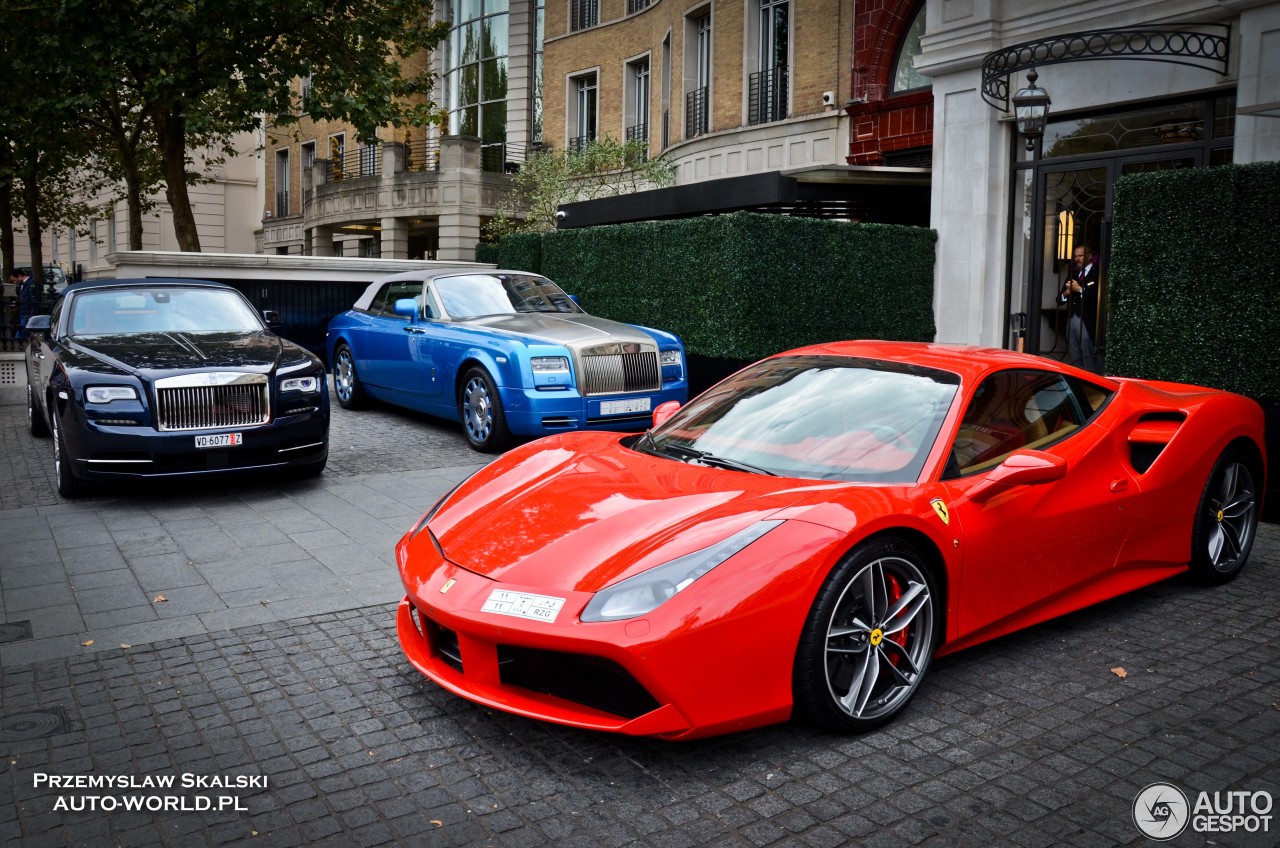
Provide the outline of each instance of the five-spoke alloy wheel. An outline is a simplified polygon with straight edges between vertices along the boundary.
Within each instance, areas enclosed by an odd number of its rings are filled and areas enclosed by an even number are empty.
[[[1251,466],[1240,452],[1227,450],[1216,462],[1204,489],[1196,514],[1192,540],[1191,570],[1198,579],[1209,584],[1224,583],[1234,578],[1243,567],[1249,555],[1255,536],[1259,519],[1255,477]]]
[[[935,592],[922,555],[910,544],[895,538],[883,538],[860,545],[833,570],[819,592],[802,633],[793,680],[797,713],[829,729],[842,732],[867,730],[884,723],[900,711],[915,693],[928,667],[936,645]]]

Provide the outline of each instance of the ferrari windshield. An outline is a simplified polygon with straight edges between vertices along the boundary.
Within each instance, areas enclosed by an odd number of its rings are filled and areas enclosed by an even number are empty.
[[[829,480],[915,483],[960,385],[956,374],[901,364],[838,356],[796,356],[765,360],[745,369],[696,399],[634,447],[689,462],[783,476]]]
[[[103,336],[145,333],[244,333],[261,331],[264,325],[239,293],[228,289],[136,286],[127,288],[109,288],[83,291],[75,295],[70,305],[69,332],[77,336]]]
[[[580,309],[569,296],[554,283],[544,278],[530,275],[506,275],[474,274],[436,279],[433,286],[448,315],[455,319],[492,315],[523,313],[581,313]]]

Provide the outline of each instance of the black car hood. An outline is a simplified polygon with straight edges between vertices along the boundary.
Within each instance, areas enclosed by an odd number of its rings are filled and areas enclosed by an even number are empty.
[[[77,351],[123,372],[139,375],[170,371],[235,370],[269,373],[277,367],[286,349],[294,346],[267,332],[241,333],[152,333],[122,335],[73,337],[71,343]],[[298,349],[298,357],[306,357],[305,353]]]

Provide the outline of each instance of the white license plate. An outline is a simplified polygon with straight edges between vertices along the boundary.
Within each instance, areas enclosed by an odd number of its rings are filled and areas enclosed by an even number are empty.
[[[601,403],[601,415],[615,415],[651,411],[651,399],[646,397],[633,399],[613,401],[606,401]]]
[[[198,435],[194,437],[196,448],[210,448],[239,446],[243,444],[243,437],[241,433],[230,433],[226,434],[206,435]]]
[[[482,607],[481,611],[549,622],[554,622],[566,599],[527,593],[505,590],[493,590]]]

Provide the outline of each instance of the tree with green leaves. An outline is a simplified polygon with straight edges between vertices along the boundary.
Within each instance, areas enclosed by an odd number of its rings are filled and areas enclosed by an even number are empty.
[[[675,181],[674,167],[661,158],[649,159],[647,142],[639,141],[620,142],[608,137],[590,141],[579,150],[548,150],[530,155],[513,178],[513,189],[499,208],[499,215],[489,222],[485,235],[495,238],[508,234],[524,232],[545,232],[555,229],[557,208],[564,203],[601,198],[672,185]]]
[[[362,140],[375,141],[378,128],[387,125],[422,125],[439,114],[429,99],[432,81],[429,71],[406,72],[406,58],[435,46],[447,31],[447,24],[432,22],[432,3],[421,0],[215,0],[62,0],[55,13],[64,48],[43,57],[76,66],[82,79],[82,94],[95,104],[128,104],[120,117],[142,117],[159,153],[159,164],[180,250],[199,251],[200,244],[187,186],[193,181],[191,150],[225,148],[235,134],[256,129],[263,114],[270,114],[277,125],[306,115],[316,119],[340,119],[352,124]],[[111,130],[120,153],[116,165],[124,166],[126,146],[141,137],[129,130],[120,135]],[[312,80],[311,94],[303,104],[294,90],[294,79],[309,75]]]

